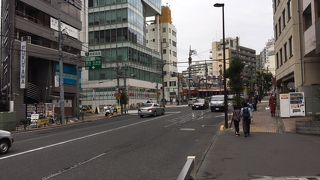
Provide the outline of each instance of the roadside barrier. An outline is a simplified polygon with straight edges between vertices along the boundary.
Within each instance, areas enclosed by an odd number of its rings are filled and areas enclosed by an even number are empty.
[[[191,175],[192,172],[194,168],[195,158],[195,156],[189,156],[188,155],[187,160],[185,164],[178,177],[177,176],[177,180],[189,180],[194,179]]]

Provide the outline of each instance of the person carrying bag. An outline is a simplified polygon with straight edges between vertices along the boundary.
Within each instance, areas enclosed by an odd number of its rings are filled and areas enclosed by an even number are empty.
[[[239,125],[241,118],[241,110],[237,107],[235,107],[233,112],[232,119],[233,123],[234,121],[235,135],[238,136],[240,135],[239,129]]]

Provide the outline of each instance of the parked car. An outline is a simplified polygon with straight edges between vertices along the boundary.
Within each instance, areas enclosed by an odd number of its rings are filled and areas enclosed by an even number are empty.
[[[0,130],[0,154],[4,154],[8,152],[10,148],[11,148],[14,141],[14,140],[10,132],[2,130]]]
[[[188,106],[192,106],[194,102],[195,102],[197,98],[189,98],[188,102]]]
[[[224,95],[213,95],[215,96],[211,96],[210,104],[210,108],[212,112],[217,111],[223,111],[224,109]]]
[[[163,106],[162,108],[159,104],[155,103],[144,103],[138,110],[138,114],[141,118],[147,116],[154,116],[163,115],[165,112],[165,110]]]
[[[207,109],[209,106],[208,101],[204,100],[206,99],[198,98],[200,99],[196,99],[192,106],[192,110],[199,109]]]

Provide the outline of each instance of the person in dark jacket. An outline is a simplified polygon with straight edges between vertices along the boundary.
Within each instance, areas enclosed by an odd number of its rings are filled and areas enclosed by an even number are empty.
[[[252,110],[250,108],[247,103],[245,103],[243,108],[241,109],[241,113],[243,121],[243,130],[245,137],[251,136],[250,135],[250,127],[252,114]]]
[[[232,117],[232,120],[234,124],[235,131],[235,135],[238,136],[240,135],[239,129],[239,125],[241,118],[241,111],[239,107],[235,106],[234,109]]]

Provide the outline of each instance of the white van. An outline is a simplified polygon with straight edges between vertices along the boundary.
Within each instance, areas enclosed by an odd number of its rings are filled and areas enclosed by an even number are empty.
[[[211,96],[210,102],[210,106],[211,112],[218,111],[224,111],[224,95],[213,95],[215,96]]]

